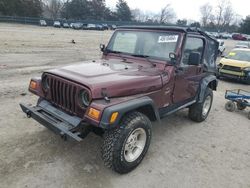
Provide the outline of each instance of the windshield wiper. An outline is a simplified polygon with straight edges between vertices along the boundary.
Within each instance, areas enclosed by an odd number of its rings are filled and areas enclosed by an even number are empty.
[[[156,66],[155,62],[151,61],[150,57],[151,59],[151,57],[147,55],[137,54],[132,54],[131,56],[135,57],[139,57],[144,58],[150,63],[151,63],[151,64],[154,68]]]
[[[115,51],[108,49],[107,48],[105,52],[108,53],[112,53],[116,54],[121,58],[122,58],[123,61],[128,63],[126,57],[124,57],[125,54],[119,51]]]
[[[130,56],[136,57],[149,58],[151,56],[145,55],[137,54],[133,54]]]
[[[121,52],[119,51],[115,51],[108,49],[106,49],[106,52],[110,53],[121,54]]]

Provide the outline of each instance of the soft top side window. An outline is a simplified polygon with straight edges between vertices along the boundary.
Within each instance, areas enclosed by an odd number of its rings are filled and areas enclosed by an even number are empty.
[[[186,42],[184,48],[182,59],[182,64],[187,65],[188,65],[189,58],[190,54],[195,52],[196,53],[200,53],[201,57],[202,57],[204,49],[204,42],[202,38],[192,37],[188,36],[186,40]],[[201,60],[202,62],[202,59]]]

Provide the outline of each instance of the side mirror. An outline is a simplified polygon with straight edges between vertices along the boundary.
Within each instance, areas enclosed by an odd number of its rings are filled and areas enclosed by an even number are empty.
[[[175,53],[171,52],[170,54],[169,52],[169,57],[171,61],[175,63],[177,59],[177,57]]]
[[[190,53],[188,60],[188,65],[199,65],[201,61],[201,54],[198,52],[194,52]]]
[[[104,52],[106,47],[105,44],[100,44],[100,49],[103,53]]]

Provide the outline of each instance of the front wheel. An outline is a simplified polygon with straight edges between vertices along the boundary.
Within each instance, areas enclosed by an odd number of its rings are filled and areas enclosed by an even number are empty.
[[[212,105],[213,99],[213,93],[211,89],[209,88],[207,88],[205,92],[204,98],[202,102],[198,102],[189,107],[189,118],[194,121],[199,122],[200,122],[204,121],[207,117],[210,111]]]
[[[102,157],[106,166],[113,169],[115,171],[122,174],[127,173],[131,171],[138,166],[144,157],[149,147],[151,139],[151,122],[146,116],[139,112],[133,112],[126,115],[121,122],[120,127],[110,130],[106,131],[104,134],[104,142],[102,148]]]
[[[230,112],[232,112],[236,110],[236,106],[234,102],[232,101],[228,101],[225,105],[225,109]]]

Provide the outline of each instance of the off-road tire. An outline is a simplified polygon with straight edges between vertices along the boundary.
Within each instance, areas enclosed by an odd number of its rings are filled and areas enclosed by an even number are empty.
[[[236,104],[232,101],[228,101],[225,105],[225,109],[230,112],[232,112],[236,110]]]
[[[242,103],[238,102],[236,104],[238,110],[242,110],[246,109],[247,106]]]
[[[150,120],[143,114],[139,112],[134,111],[126,115],[122,120],[120,124],[117,128],[106,131],[103,136],[104,140],[102,148],[101,147],[102,156],[105,166],[106,166],[121,174],[127,173],[131,171],[138,166],[144,157],[149,147],[151,139],[151,132],[152,128]],[[127,162],[125,158],[125,146],[127,139],[134,130],[139,129],[137,128],[142,128],[146,133],[146,142],[142,152],[137,159],[131,162]]]
[[[189,118],[194,121],[196,122],[200,122],[204,121],[207,117],[211,109],[212,104],[213,100],[213,92],[210,88],[206,88],[206,89],[203,100],[202,102],[197,102],[189,107]],[[206,100],[209,97],[211,97],[211,102],[208,110],[206,114],[204,116],[203,111],[204,104]]]

